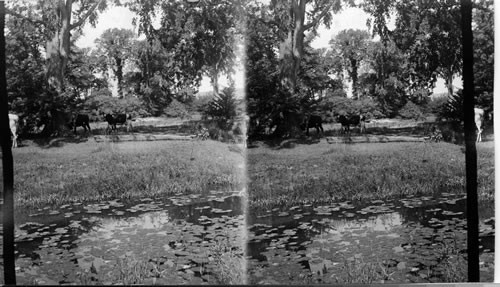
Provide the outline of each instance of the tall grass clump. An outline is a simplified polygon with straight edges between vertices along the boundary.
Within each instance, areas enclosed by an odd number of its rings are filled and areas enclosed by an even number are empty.
[[[237,285],[246,284],[247,279],[246,276],[246,263],[242,251],[232,245],[227,237],[223,239],[217,240],[215,245],[210,249],[215,259],[215,268],[214,272],[220,284],[229,285]]]
[[[366,284],[383,283],[391,279],[390,277],[390,273],[384,265],[380,262],[364,262],[362,257],[357,258],[353,257],[344,260],[340,268],[340,272],[334,275],[337,283],[347,283]]]

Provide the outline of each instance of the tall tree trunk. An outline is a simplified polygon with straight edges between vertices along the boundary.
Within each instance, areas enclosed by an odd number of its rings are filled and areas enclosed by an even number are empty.
[[[453,73],[451,70],[447,70],[444,75],[445,83],[445,85],[447,89],[448,97],[454,96],[453,95],[454,90],[453,83]]]
[[[463,61],[463,68],[462,72],[463,78],[463,93],[464,99],[463,103],[466,151],[465,149],[466,177],[467,203],[467,241],[468,263],[468,282],[479,282],[480,278],[479,267],[479,229],[477,191],[477,157],[474,115],[474,88],[473,53],[472,14],[472,4],[470,0],[461,0],[461,14]]]
[[[114,72],[117,79],[117,90],[119,98],[122,98],[123,96],[123,59],[120,57],[115,57],[116,69]]]
[[[64,79],[65,69],[69,59],[70,51],[70,43],[71,15],[73,0],[66,0],[66,4],[63,0],[58,0],[57,16],[57,25],[59,26],[59,30],[55,32],[53,38],[47,42],[47,78],[49,85],[55,89],[60,94],[64,89]]]
[[[71,15],[73,0],[58,0],[57,5],[56,23],[59,28],[55,33],[52,39],[48,41],[46,50],[47,52],[47,79],[49,86],[55,91],[52,93],[53,97],[51,101],[54,105],[50,112],[48,120],[42,133],[46,135],[57,135],[65,129],[65,122],[61,121],[65,118],[59,114],[64,113],[58,105],[58,97],[63,93],[65,88],[64,81],[65,70],[69,59],[70,51],[70,41],[71,19]]]
[[[351,71],[350,75],[352,82],[353,98],[355,99],[359,99],[358,88],[358,61],[355,59],[351,59],[350,61],[351,67]]]
[[[289,27],[294,27],[288,32],[288,36],[280,46],[281,68],[281,81],[284,87],[290,91],[293,95],[296,85],[298,72],[300,68],[300,64],[303,54],[304,33],[305,29],[304,25],[305,17],[305,8],[306,0],[293,0],[290,10],[289,21]]]
[[[3,183],[3,202],[2,206],[3,218],[3,255],[4,285],[16,285],[14,242],[14,197],[13,192],[14,180],[13,157],[11,148],[12,144],[8,115],[8,105],[7,88],[6,73],[5,36],[4,32],[5,24],[5,2],[0,0],[0,136],[2,155]]]
[[[280,79],[282,87],[285,106],[284,104],[281,108],[281,114],[283,117],[275,131],[275,135],[280,137],[284,135],[294,135],[299,128],[296,120],[288,117],[292,114],[288,112],[296,96],[295,92],[297,81],[297,76],[300,68],[300,64],[303,54],[303,48],[305,25],[304,27],[305,15],[305,0],[292,0],[290,9],[289,10],[289,22],[287,26],[291,28],[288,32],[287,37],[280,45]]]
[[[218,73],[217,68],[214,68],[211,73],[210,77],[213,90],[214,95],[216,96],[219,94],[219,90]]]

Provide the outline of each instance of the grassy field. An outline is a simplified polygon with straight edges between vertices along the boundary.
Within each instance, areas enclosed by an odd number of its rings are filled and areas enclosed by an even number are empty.
[[[442,191],[465,192],[465,156],[460,146],[447,143],[378,143],[356,144],[328,144],[322,139],[320,143],[299,145],[289,149],[276,149],[263,145],[248,150],[249,204],[252,208],[267,208],[277,205],[291,206],[296,204],[320,202],[325,203],[337,200],[368,200],[422,194],[431,194]],[[494,142],[484,142],[477,145],[478,155],[478,188],[480,201],[494,201]]]
[[[85,139],[81,141],[69,142],[53,140],[52,144],[43,145],[27,142],[23,143],[24,147],[13,150],[15,175],[15,206],[32,208],[49,205],[56,206],[72,202],[89,202],[116,198],[121,199],[151,197],[166,195],[200,193],[208,190],[239,189],[243,184],[244,151],[234,145],[211,141],[153,141],[112,143],[108,142],[97,143],[92,139]]]

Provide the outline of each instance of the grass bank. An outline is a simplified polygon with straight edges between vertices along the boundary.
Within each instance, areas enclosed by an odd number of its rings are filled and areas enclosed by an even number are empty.
[[[224,143],[212,141],[154,141],[110,143],[100,143],[91,140],[81,143],[66,143],[58,147],[46,148],[34,145],[30,145],[14,150],[15,187],[15,206],[31,208],[50,205],[56,206],[72,202],[89,202],[112,199],[128,199],[178,194],[200,193],[212,189],[236,189],[242,187],[243,177],[244,152]]]
[[[465,193],[465,156],[460,146],[447,143],[389,143],[341,144],[329,145],[323,139],[319,144],[299,145],[290,149],[273,149],[263,146],[248,150],[249,204],[251,208],[266,208],[277,205],[286,206],[307,203],[325,203],[341,200],[366,200],[405,197],[409,195],[430,194],[441,191]],[[494,142],[478,143],[478,188],[480,201],[494,201]]]

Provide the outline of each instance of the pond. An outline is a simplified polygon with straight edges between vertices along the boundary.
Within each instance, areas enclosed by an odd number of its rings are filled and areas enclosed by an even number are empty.
[[[249,284],[336,283],[380,283],[461,282],[466,281],[467,268],[466,255],[466,197],[448,193],[435,196],[409,197],[404,199],[385,201],[377,200],[367,203],[340,202],[328,205],[305,205],[274,209],[266,211],[250,211],[247,256],[249,263]],[[481,281],[493,281],[494,263],[494,223],[492,207],[481,207],[480,241]]]
[[[180,196],[161,199],[145,198],[138,202],[124,202],[116,200],[101,203],[84,205],[77,203],[63,206],[54,210],[49,207],[29,212],[20,212],[16,214],[15,238],[16,246],[16,272],[18,284],[137,284],[213,284],[236,282],[244,283],[245,278],[244,249],[243,236],[244,230],[243,202],[239,192],[219,192],[213,191],[203,195]]]

